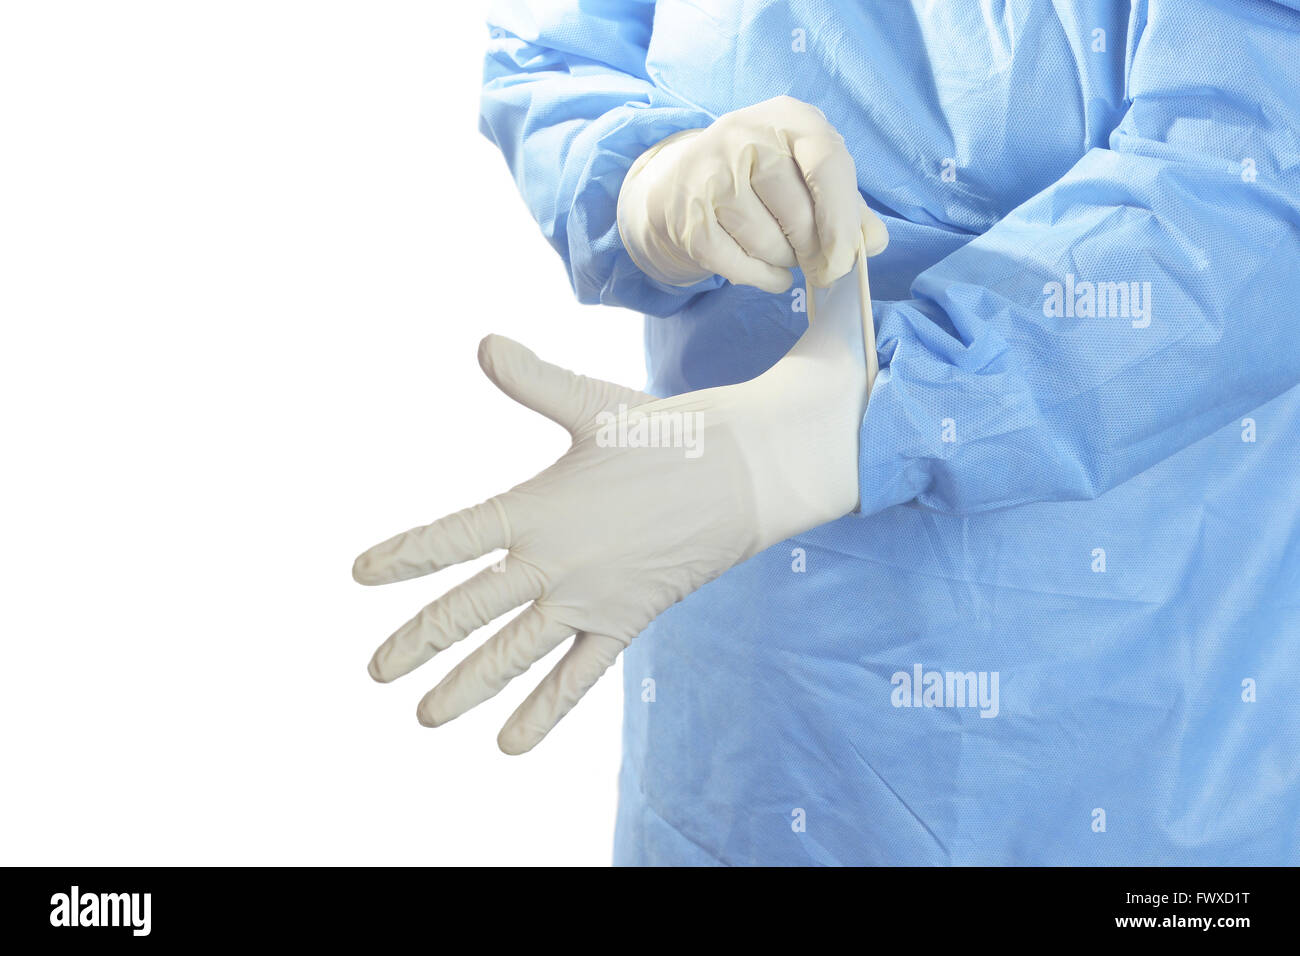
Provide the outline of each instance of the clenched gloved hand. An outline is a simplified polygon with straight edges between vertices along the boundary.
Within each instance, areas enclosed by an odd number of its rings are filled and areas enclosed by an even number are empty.
[[[455,667],[418,705],[420,723],[439,726],[486,700],[575,633],[572,647],[507,721],[497,741],[506,754],[523,754],[538,743],[655,617],[727,569],[790,536],[837,518],[858,506],[858,435],[877,364],[864,267],[817,296],[809,328],[787,355],[763,375],[747,382],[661,399],[549,365],[519,344],[497,335],[484,338],[478,356],[485,374],[510,397],[569,429],[573,445],[557,462],[528,481],[475,506],[395,537],[364,552],[354,563],[354,579],[373,586],[412,578],[501,549],[509,550],[501,567],[488,567],[423,609],[379,647],[368,666],[372,677],[386,683],[409,672],[497,616],[526,603],[528,607]]]
[[[823,288],[849,271],[861,246],[868,257],[883,251],[889,239],[884,225],[863,201],[857,187],[854,162],[841,136],[817,108],[786,95],[723,115],[707,128],[683,131],[656,144],[639,157],[626,175],[618,200],[617,219],[622,241],[636,265],[651,278],[673,286],[689,286],[714,274],[773,293],[785,291],[792,282],[789,270],[798,265],[811,285]]]

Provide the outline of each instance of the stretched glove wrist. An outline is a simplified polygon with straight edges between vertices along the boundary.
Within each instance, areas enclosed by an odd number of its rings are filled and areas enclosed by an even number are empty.
[[[876,370],[874,335],[866,283],[847,276],[825,290],[809,290],[818,304],[809,328],[788,354],[757,378],[735,386],[737,444],[745,458],[752,485],[759,550],[854,511],[860,500],[858,461],[860,432]]]

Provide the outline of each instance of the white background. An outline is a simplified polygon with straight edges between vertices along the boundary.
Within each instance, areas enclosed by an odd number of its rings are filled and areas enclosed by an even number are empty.
[[[637,387],[644,383],[639,316],[580,305],[517,193],[498,150],[476,131],[485,29],[478,3],[267,1],[43,2],[0,6],[0,640],[0,862],[7,864],[607,864],[611,854],[619,743],[620,674],[614,669],[533,753],[512,759],[496,751],[495,732],[543,672],[536,668],[491,702],[439,730],[415,721],[417,700],[490,629],[388,687],[372,683],[365,670],[371,650],[394,628],[474,567],[377,590],[350,581],[351,559],[370,544],[505,489],[548,464],[567,444],[562,430],[499,395],[476,368],[476,342],[490,330],[508,334],[561,364]]]

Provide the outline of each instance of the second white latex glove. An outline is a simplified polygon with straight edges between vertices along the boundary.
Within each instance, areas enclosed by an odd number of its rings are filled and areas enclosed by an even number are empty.
[[[651,147],[636,160],[623,181],[616,211],[621,239],[636,265],[650,277],[672,286],[689,286],[714,274],[773,293],[784,292],[792,283],[791,268],[800,266],[811,286],[825,287],[849,271],[861,245],[868,257],[883,251],[889,239],[883,222],[867,207],[858,190],[854,162],[841,136],[816,107],[786,95],[723,115],[707,128],[680,132]]]
[[[525,483],[478,505],[389,539],[365,552],[354,562],[354,578],[364,584],[382,584],[416,577],[505,548],[509,552],[499,565],[486,568],[428,606],[384,642],[371,659],[370,675],[384,683],[406,674],[490,620],[524,603],[529,606],[454,668],[418,705],[420,723],[437,727],[484,701],[573,634],[574,644],[506,723],[497,740],[503,752],[516,755],[534,747],[656,616],[726,570],[768,546],[852,511],[858,503],[858,437],[876,361],[864,272],[817,294],[816,317],[789,354],[753,381],[660,399],[545,364],[519,343],[494,335],[483,340],[478,357],[484,371],[507,395],[569,429],[573,445],[556,463]]]

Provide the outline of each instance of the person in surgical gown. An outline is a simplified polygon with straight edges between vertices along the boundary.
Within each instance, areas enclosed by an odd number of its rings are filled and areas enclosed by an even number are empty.
[[[713,278],[683,289],[657,283],[638,270],[621,243],[614,216],[621,182],[638,155],[667,136],[783,93],[819,107],[848,143],[862,196],[889,228],[890,246],[870,264],[880,370],[860,432],[861,511],[759,553],[661,615],[624,654],[625,728],[614,861],[630,864],[1300,864],[1300,3],[1238,0],[904,2],[571,0],[509,3],[492,13],[480,125],[502,151],[529,207],[566,265],[578,299],[644,311],[650,392],[662,395],[748,380],[777,361],[807,326],[798,293],[772,294]]]

